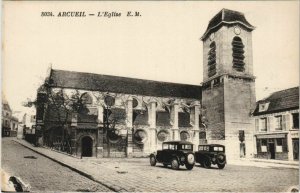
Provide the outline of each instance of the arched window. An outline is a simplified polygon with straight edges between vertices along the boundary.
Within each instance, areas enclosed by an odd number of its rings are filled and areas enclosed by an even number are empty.
[[[216,46],[215,42],[212,42],[210,45],[210,49],[208,53],[208,76],[210,77],[216,74]]]
[[[138,100],[135,98],[133,98],[132,105],[133,108],[136,108],[139,104]]]
[[[84,93],[81,97],[82,102],[85,104],[92,104],[93,100],[92,102],[92,98],[88,93]]]
[[[242,41],[241,38],[236,36],[237,37],[234,37],[232,42],[232,46],[233,54],[232,52],[233,60],[233,68],[237,70],[238,71],[244,71],[244,64],[245,66],[244,60],[245,56],[244,55],[244,46]]]

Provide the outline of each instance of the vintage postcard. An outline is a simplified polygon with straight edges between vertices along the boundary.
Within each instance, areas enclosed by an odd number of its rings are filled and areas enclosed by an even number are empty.
[[[299,1],[2,1],[2,86],[1,191],[35,192],[299,192]]]

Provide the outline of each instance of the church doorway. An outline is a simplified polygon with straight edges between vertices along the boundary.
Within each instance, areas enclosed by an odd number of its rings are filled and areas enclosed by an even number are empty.
[[[81,142],[82,146],[82,157],[92,157],[93,143],[92,139],[90,138],[92,137],[86,136],[84,137],[83,137]]]

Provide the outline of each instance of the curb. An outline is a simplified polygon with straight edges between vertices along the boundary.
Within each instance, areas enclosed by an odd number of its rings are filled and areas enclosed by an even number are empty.
[[[72,157],[72,158],[81,159],[81,158],[74,156],[64,152],[59,151],[55,149],[52,149],[46,146],[39,146],[42,148],[50,150],[64,155]]]
[[[295,169],[299,169],[299,164],[297,163],[292,163],[276,162],[276,161],[274,162],[266,160],[257,160],[245,159],[241,159],[239,160],[235,160],[238,162],[233,162],[229,164],[238,165],[243,165],[259,167],[261,166],[274,167],[284,168]]]
[[[14,141],[27,148],[38,154],[43,156],[63,166],[68,168],[77,173],[87,178],[104,186],[109,189],[113,192],[120,192],[120,190],[125,190],[126,193],[128,191],[122,188],[121,188],[118,190],[111,186],[107,185],[102,182],[97,180],[92,176],[71,166],[64,163],[47,155],[44,154],[32,148],[25,145],[14,139],[13,141]]]
[[[277,164],[284,165],[295,166],[299,166],[299,163],[288,163],[280,162],[276,162],[265,160],[251,160],[249,161],[258,162],[268,163]]]

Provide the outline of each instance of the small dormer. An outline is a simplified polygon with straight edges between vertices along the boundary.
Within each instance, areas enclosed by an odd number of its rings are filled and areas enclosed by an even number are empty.
[[[257,105],[259,105],[259,112],[263,112],[268,110],[270,102],[266,101],[262,102],[261,102]]]

